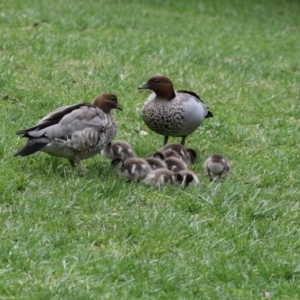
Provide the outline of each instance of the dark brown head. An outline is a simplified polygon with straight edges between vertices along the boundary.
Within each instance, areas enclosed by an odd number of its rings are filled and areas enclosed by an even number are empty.
[[[169,100],[175,98],[175,94],[172,82],[171,81],[168,77],[164,76],[155,76],[150,78],[147,82],[137,88],[140,89],[149,89],[153,91],[157,96],[158,97]]]
[[[118,103],[118,99],[117,99],[116,95],[108,93],[103,93],[99,95],[94,99],[93,104],[94,105],[101,109],[104,113],[109,113],[111,109],[117,109],[122,110],[122,106]]]

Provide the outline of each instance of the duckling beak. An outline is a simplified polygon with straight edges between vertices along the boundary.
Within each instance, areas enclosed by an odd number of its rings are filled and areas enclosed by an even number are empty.
[[[117,104],[116,109],[118,109],[122,111],[123,109],[123,107],[119,104]]]
[[[138,89],[149,89],[149,85],[147,81],[146,83],[145,83],[138,87]]]

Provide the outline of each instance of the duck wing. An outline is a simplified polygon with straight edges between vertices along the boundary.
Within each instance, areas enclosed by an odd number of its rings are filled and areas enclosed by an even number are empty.
[[[205,105],[205,104],[200,98],[197,94],[191,91],[185,90],[177,90],[177,92],[182,93],[186,93],[191,95],[198,99]],[[213,117],[213,113],[211,111],[207,110],[207,115],[204,117],[207,118]],[[207,108],[208,110],[208,107]]]
[[[24,147],[15,153],[15,156],[21,155],[22,156],[26,156],[34,153],[42,149],[50,143],[65,143],[66,146],[77,150],[82,151],[95,147],[99,140],[101,135],[110,123],[109,117],[100,109],[92,105],[84,105],[63,116],[58,123],[46,127],[46,118],[42,119],[39,124],[24,131],[23,136],[28,138],[28,140]],[[52,118],[56,113],[60,114],[62,111],[57,111],[51,114]]]
[[[195,97],[201,101],[203,103],[204,103],[197,94],[191,91],[185,90],[177,90],[178,93],[186,93],[191,95]]]
[[[84,151],[90,149],[94,147],[98,144],[100,137],[99,133],[94,129],[92,128],[85,128],[84,130],[80,131],[75,131],[72,135],[71,140],[70,138],[67,142],[68,146],[79,151]]]
[[[57,109],[47,115],[43,118],[34,126],[26,129],[22,129],[16,132],[16,134],[21,135],[24,137],[30,137],[30,136],[29,132],[36,131],[38,131],[59,123],[64,117],[71,113],[75,110],[79,109],[84,106],[90,107],[94,107],[95,106],[89,103],[80,103],[75,105],[65,106]]]

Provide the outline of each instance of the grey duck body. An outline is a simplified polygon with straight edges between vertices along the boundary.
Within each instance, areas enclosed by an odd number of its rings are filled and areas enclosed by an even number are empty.
[[[80,161],[94,156],[99,153],[112,140],[116,133],[117,129],[117,124],[114,118],[110,113],[111,109],[116,108],[121,110],[121,106],[118,104],[116,96],[112,94],[101,94],[94,100],[93,104],[87,103],[83,103],[64,107],[57,109],[40,120],[38,124],[30,128],[24,130],[20,130],[16,133],[28,138],[28,140],[24,147],[15,153],[15,156],[26,156],[34,153],[38,151],[44,152],[50,155],[61,157],[68,159],[73,166],[76,163],[79,169],[82,169]]]

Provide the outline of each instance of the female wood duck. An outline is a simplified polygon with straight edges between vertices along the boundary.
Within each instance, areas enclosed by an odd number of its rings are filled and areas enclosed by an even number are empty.
[[[30,155],[38,151],[44,152],[50,155],[67,158],[73,167],[76,164],[79,170],[82,171],[81,160],[92,157],[99,153],[112,140],[116,133],[117,129],[117,125],[115,119],[110,113],[112,109],[117,109],[122,110],[117,98],[114,94],[104,93],[98,96],[92,103],[81,103],[60,108],[50,113],[40,120],[37,125],[27,129],[20,130],[16,133],[28,139],[24,147],[17,151],[13,156],[25,156]]]

